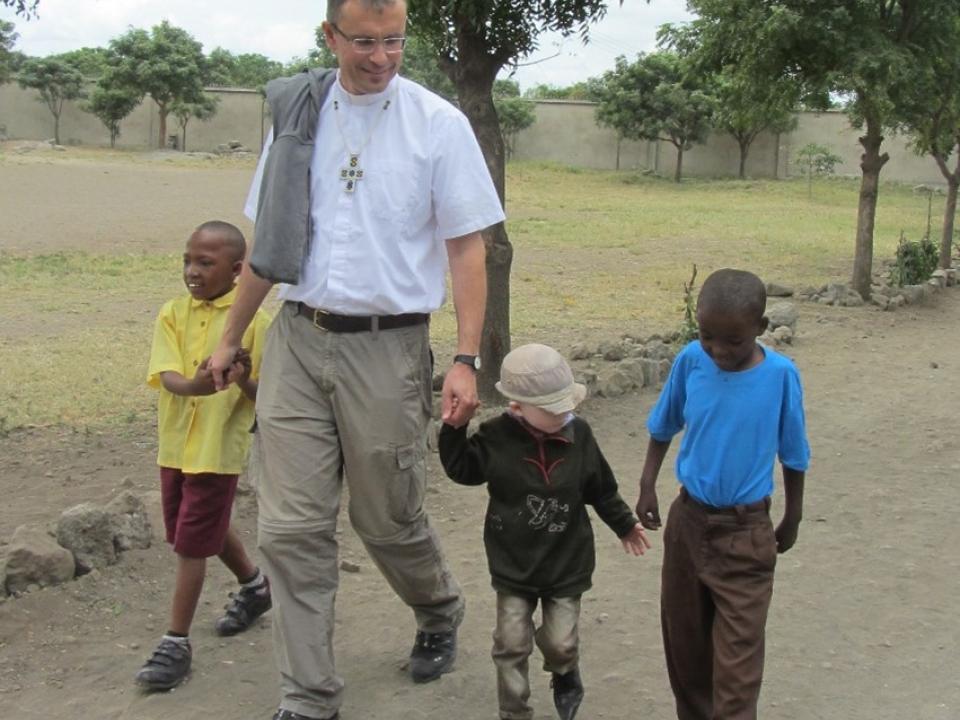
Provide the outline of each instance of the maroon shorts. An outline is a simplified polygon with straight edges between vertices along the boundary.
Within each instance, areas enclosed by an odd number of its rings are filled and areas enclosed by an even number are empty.
[[[219,555],[223,550],[238,479],[238,475],[212,473],[186,474],[179,469],[161,467],[161,497],[167,541],[178,555],[193,558],[204,558]]]

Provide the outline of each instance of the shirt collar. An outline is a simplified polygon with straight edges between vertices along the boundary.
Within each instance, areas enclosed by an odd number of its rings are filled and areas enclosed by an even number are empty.
[[[211,301],[203,300],[199,300],[191,296],[190,301],[191,308],[198,308],[207,306],[211,306],[217,308],[228,308],[234,303],[237,292],[237,286],[235,283],[231,290],[219,297]]]
[[[353,94],[346,90],[342,84],[340,71],[338,68],[337,75],[336,92],[342,99],[345,104],[355,106],[370,106],[381,102],[391,96],[394,92],[399,81],[398,80],[399,75],[394,75],[384,90],[378,93],[357,94]]]
[[[574,437],[573,420],[576,415],[572,412],[568,412],[564,420],[564,424],[560,430],[554,433],[545,433],[529,424],[525,419],[518,415],[508,408],[505,413],[516,421],[525,430],[537,439],[548,440],[557,440],[569,444],[574,443]]]

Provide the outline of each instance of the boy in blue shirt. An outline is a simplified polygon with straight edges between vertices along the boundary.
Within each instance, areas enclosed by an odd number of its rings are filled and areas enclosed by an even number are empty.
[[[797,369],[790,360],[755,342],[767,327],[765,286],[757,276],[745,271],[723,269],[708,277],[699,293],[697,311],[700,338],[681,350],[647,423],[650,439],[640,481],[637,515],[647,530],[661,527],[655,484],[673,435],[684,432],[675,466],[681,491],[670,507],[664,538],[661,596],[661,623],[668,671],[679,720],[753,720],[756,716],[764,663],[764,631],[772,590],[777,553],[787,552],[795,543],[802,514],[803,486],[810,455],[806,436],[801,384]],[[780,457],[786,499],[783,519],[774,531],[769,512],[775,460]]]

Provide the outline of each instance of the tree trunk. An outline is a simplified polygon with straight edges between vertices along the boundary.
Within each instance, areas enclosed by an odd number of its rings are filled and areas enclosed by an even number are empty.
[[[945,269],[952,266],[952,256],[954,227],[958,195],[958,187],[960,187],[960,177],[955,173],[950,179],[948,186],[940,252],[940,267]]]
[[[115,149],[115,143],[118,132],[114,129],[111,129],[110,134],[110,143],[111,149]]]
[[[953,238],[958,194],[958,188],[960,188],[960,154],[958,154],[957,165],[955,171],[951,173],[946,163],[947,158],[940,154],[935,153],[934,158],[938,166],[948,183],[948,189],[945,208],[939,259],[939,267],[945,269],[951,267],[952,263]],[[957,144],[958,153],[960,153],[960,140]]]
[[[158,148],[162,149],[166,147],[166,123],[168,112],[165,104],[157,102],[159,118],[159,129]]]
[[[60,114],[55,112],[54,117],[54,138],[57,145],[61,145],[60,136]]]
[[[445,65],[445,69],[457,88],[459,105],[469,120],[478,141],[497,192],[503,204],[505,196],[505,148],[497,114],[493,103],[492,88],[497,73],[503,64],[499,59],[490,57],[480,40],[472,38],[465,32],[458,36],[458,63]],[[486,250],[486,266],[488,290],[484,325],[480,350],[483,366],[478,378],[478,390],[482,399],[491,400],[498,396],[495,385],[503,358],[510,351],[510,274],[513,250],[503,223],[487,229],[483,234]]]
[[[738,142],[740,151],[739,166],[739,171],[738,175],[739,179],[744,180],[746,177],[745,171],[746,167],[747,159],[750,147],[750,140],[738,138]]]
[[[682,170],[683,154],[684,152],[682,144],[676,145],[677,149],[677,160],[674,178],[675,183],[681,183],[682,174]]]
[[[886,153],[880,154],[880,148],[884,138],[881,133],[881,124],[876,116],[868,113],[865,119],[867,132],[859,140],[864,149],[861,159],[862,178],[858,209],[858,216],[853,270],[851,285],[866,301],[871,297],[872,274],[873,240],[879,184],[880,171],[890,157]]]

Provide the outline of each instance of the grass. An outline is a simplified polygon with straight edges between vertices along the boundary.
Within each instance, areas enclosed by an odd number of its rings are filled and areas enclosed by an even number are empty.
[[[547,164],[523,163],[508,167],[508,229],[515,253],[511,284],[512,329],[515,343],[537,339],[563,346],[587,333],[615,338],[626,332],[641,335],[679,330],[683,319],[683,286],[696,262],[701,280],[713,269],[730,265],[753,270],[766,279],[800,287],[847,279],[851,271],[859,182],[836,179],[815,182],[813,201],[807,199],[806,181],[766,181],[686,180],[681,184],[633,173],[577,170]],[[154,317],[163,301],[183,291],[179,254],[132,254],[117,246],[115,252],[94,254],[77,251],[19,255],[0,252],[0,438],[21,425],[62,423],[76,428],[108,426],[116,430],[153,417],[155,394],[143,385]],[[893,258],[901,229],[918,238],[926,228],[927,199],[902,186],[884,185],[881,191],[875,235],[875,260]],[[456,324],[449,303],[431,325],[440,353],[451,346]],[[942,215],[942,197],[934,210],[935,226]],[[133,161],[125,154],[106,161]]]

